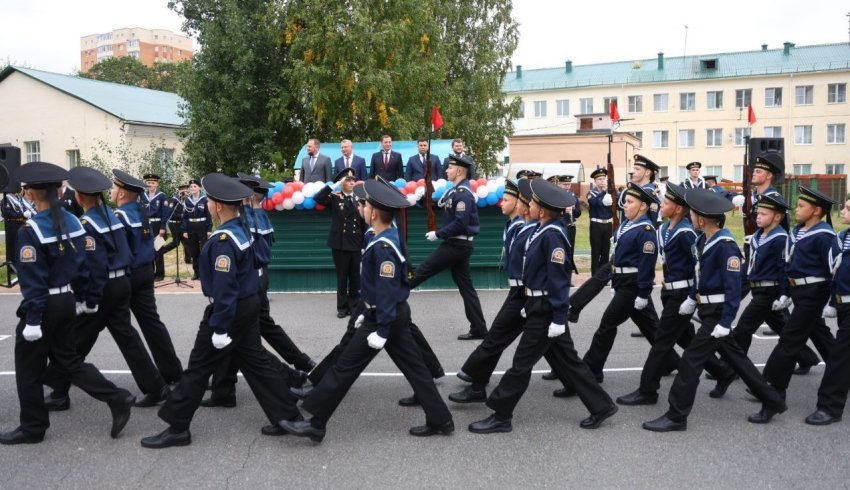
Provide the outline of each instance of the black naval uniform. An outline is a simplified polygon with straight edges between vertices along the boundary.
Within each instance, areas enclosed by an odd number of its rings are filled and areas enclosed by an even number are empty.
[[[151,235],[154,239],[160,235],[160,231],[166,229],[166,222],[170,215],[170,210],[167,205],[167,199],[164,193],[159,191],[154,196],[150,196],[147,192],[141,193],[141,203],[146,209],[151,231]],[[162,247],[159,251],[155,251],[154,268],[154,276],[155,280],[160,280],[164,278],[164,252]]]
[[[596,274],[600,267],[604,266],[610,260],[610,248],[611,242],[613,217],[610,205],[605,205],[602,201],[606,195],[610,195],[608,191],[602,191],[593,187],[587,195],[588,209],[590,220],[591,270],[592,274]]]
[[[167,220],[168,232],[170,239],[160,250],[163,256],[180,245],[183,244],[184,263],[188,264],[191,263],[191,257],[187,250],[186,243],[182,236],[182,232],[181,228],[183,212],[183,203],[185,199],[174,194],[165,204],[166,210],[164,219]]]
[[[63,191],[61,199],[61,203],[64,208],[78,218],[82,216],[83,210],[79,203],[77,202],[74,190],[67,186],[66,186]]]
[[[561,217],[567,233],[568,241],[570,245],[568,253],[571,266],[576,273],[578,273],[574,260],[576,229],[576,224],[577,220],[581,215],[581,207],[578,201],[571,211],[565,210]]]
[[[188,234],[186,241],[186,248],[188,253],[191,258],[194,272],[193,279],[197,279],[199,274],[199,269],[197,262],[200,252],[207,240],[208,235],[212,230],[212,220],[209,213],[208,206],[208,201],[206,196],[200,196],[196,199],[189,195],[183,202],[183,215],[181,225],[181,231]]]
[[[20,194],[8,192],[4,194],[2,201],[2,217],[5,224],[6,259],[14,271],[15,254],[17,250],[16,243],[18,231],[30,217],[36,214],[35,210],[29,202]]]

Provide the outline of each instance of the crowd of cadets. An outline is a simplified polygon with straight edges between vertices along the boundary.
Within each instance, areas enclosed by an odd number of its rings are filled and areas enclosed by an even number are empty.
[[[379,177],[354,186],[356,175],[346,166],[318,196],[342,214],[331,233],[350,234],[356,251],[337,258],[360,295],[339,294],[338,311],[352,316],[339,344],[318,364],[302,352],[271,316],[267,294],[273,230],[262,205],[271,184],[247,173],[232,177],[214,173],[190,182],[169,199],[158,190],[159,176],[147,173],[142,180],[115,169],[111,179],[88,167],[67,171],[50,163],[31,162],[0,178],[7,241],[23,295],[16,332],[15,361],[21,425],[0,435],[1,444],[38,443],[49,426],[49,411],[69,410],[71,383],[109,406],[113,420],[109,435],[118,438],[134,407],[156,407],[167,428],[141,441],[144,447],[159,448],[191,444],[190,422],[199,406],[235,406],[236,371],[240,369],[269,421],[260,431],[269,437],[288,433],[322,442],[331,417],[363,370],[384,348],[414,392],[399,404],[423,407],[425,422],[408,430],[412,436],[449,435],[455,430],[452,415],[433,382],[446,374],[420,329],[413,322],[408,300],[410,289],[449,268],[463,300],[470,331],[458,338],[481,340],[456,374],[467,386],[447,398],[457,404],[484,403],[493,413],[467,427],[473,433],[511,432],[513,412],[529,385],[532,368],[544,357],[563,386],[553,393],[560,398],[577,395],[589,413],[578,426],[594,430],[623,406],[657,404],[661,377],[676,372],[663,415],[642,425],[645,430],[660,432],[685,430],[703,368],[717,382],[709,396],[719,399],[739,377],[763,406],[747,420],[762,424],[787,410],[785,395],[794,373],[805,373],[822,358],[827,363],[814,410],[804,421],[821,426],[841,420],[850,385],[850,259],[850,238],[846,230],[836,235],[829,217],[835,202],[816,190],[800,187],[797,202],[789,204],[773,187],[773,177],[785,171],[780,155],[766,152],[755,159],[751,196],[757,231],[747,238],[744,255],[724,222],[733,204],[699,177],[699,162],[688,164],[689,178],[681,185],[666,183],[660,192],[655,183],[658,165],[636,154],[631,180],[618,196],[609,187],[606,169],[594,170],[588,200],[593,277],[570,295],[577,218],[581,212],[568,175],[542,180],[538,172],[526,170],[506,182],[501,208],[505,217],[503,259],[510,289],[488,331],[470,275],[469,261],[479,226],[475,197],[467,182],[473,161],[465,155],[451,155],[445,174],[455,185],[437,203],[444,213],[443,227],[426,233],[427,240],[442,242],[417,268],[409,262],[401,211],[410,204],[395,186]],[[209,297],[185,371],[157,311],[152,284],[165,276],[162,256],[182,241],[205,296]],[[604,367],[621,324],[631,318],[650,345],[637,389],[614,400],[602,387]],[[105,327],[115,340],[142,395],[140,399],[109,381],[85,358]],[[614,293],[583,358],[578,355],[568,327],[609,281]],[[747,356],[753,334],[765,318],[780,338],[761,373]],[[504,350],[519,340],[510,368],[488,395],[487,386]],[[658,259],[662,265],[660,318],[651,296]],[[849,199],[841,208],[841,223],[850,224]],[[827,318],[838,318],[836,337],[825,323]],[[734,325],[745,295],[753,296]],[[136,316],[141,335],[131,326],[130,313]],[[806,346],[811,338],[818,354]],[[43,384],[53,390],[44,398]],[[281,357],[269,353],[263,340]]]

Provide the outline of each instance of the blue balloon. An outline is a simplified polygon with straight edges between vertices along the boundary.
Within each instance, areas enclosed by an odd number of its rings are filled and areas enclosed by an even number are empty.
[[[480,207],[482,208],[487,206],[487,199],[485,198],[478,198],[477,203],[478,207]]]
[[[495,193],[491,193],[487,195],[486,200],[487,204],[490,205],[495,205],[498,201],[499,197]]]
[[[330,181],[329,181],[325,183],[329,186],[332,187],[334,186],[334,182]]]
[[[406,182],[403,178],[399,178],[395,180],[394,183],[397,188],[403,188],[406,186]]]
[[[316,205],[316,201],[312,198],[305,198],[302,204],[303,208],[308,209],[314,209]]]
[[[295,205],[295,209],[301,210],[305,208],[304,207],[303,203],[301,204],[297,204]],[[305,200],[306,202],[306,199]]]
[[[435,190],[432,196],[432,199],[439,199],[444,195],[445,191],[445,189],[441,188]]]
[[[451,181],[447,181],[445,187],[447,189],[454,187],[454,183]]]
[[[496,192],[496,196],[500,199],[503,197],[504,193],[504,187],[505,186],[501,185],[497,187]]]
[[[273,188],[269,190],[273,191],[270,193],[272,194],[281,192],[284,188],[285,184],[279,181],[273,184]]]

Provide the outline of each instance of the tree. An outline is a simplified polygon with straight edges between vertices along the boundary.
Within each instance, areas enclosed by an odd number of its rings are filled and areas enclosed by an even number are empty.
[[[129,56],[109,58],[98,62],[87,72],[78,74],[84,78],[105,81],[140,87],[148,87],[153,76],[153,71],[138,60]]]

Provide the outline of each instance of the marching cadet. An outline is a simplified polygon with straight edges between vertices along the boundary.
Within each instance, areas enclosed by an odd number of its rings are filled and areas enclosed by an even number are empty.
[[[139,202],[139,195],[144,192],[146,186],[144,182],[118,169],[113,169],[113,185],[111,191],[111,199],[118,206],[115,213],[122,225],[132,254],[132,261],[129,267],[131,286],[130,308],[138,323],[156,365],[165,381],[170,384],[179,381],[182,371],[182,364],[177,356],[168,330],[159,317],[154,293],[153,264],[155,254],[150,229],[144,209]]]
[[[200,194],[201,184],[197,179],[190,179],[189,184],[189,196],[183,201],[183,212],[181,224],[182,235],[185,240],[186,249],[191,258],[194,272],[192,279],[196,281],[199,277],[199,268],[196,262],[204,245],[211,234],[212,228],[212,221],[208,208],[208,201],[206,196]]]
[[[706,187],[706,182],[700,175],[702,165],[701,162],[695,161],[687,164],[686,168],[689,174],[688,176],[682,184],[682,187],[687,190],[696,188],[705,189]]]
[[[36,212],[18,232],[16,257],[19,281],[23,298],[18,311],[20,320],[16,329],[15,350],[15,373],[20,409],[20,425],[14,430],[0,434],[0,444],[40,443],[49,425],[49,414],[44,402],[42,382],[49,358],[77,386],[93,397],[108,404],[113,418],[110,436],[116,438],[127,423],[135,397],[106,379],[94,365],[85,362],[75,351],[69,319],[75,316],[75,303],[71,285],[78,287],[88,280],[85,262],[85,230],[77,218],[62,208],[59,200],[62,181],[68,178],[68,171],[50,163],[34,162],[20,166],[12,174],[13,179],[24,184],[27,198],[34,201]]]
[[[603,421],[617,412],[617,407],[595,380],[587,365],[578,357],[569,333],[566,328],[571,270],[567,262],[569,245],[560,215],[568,207],[576,204],[575,196],[546,181],[533,179],[530,183],[533,196],[530,206],[530,215],[540,219],[526,244],[522,278],[527,303],[519,313],[526,318],[511,368],[505,373],[485,404],[495,412],[484,419],[468,425],[471,432],[485,434],[511,431],[513,411],[527,388],[533,366],[547,353],[547,360],[560,378],[569,380],[592,415],[581,421],[580,428],[597,429]]]
[[[448,435],[454,431],[452,416],[439,394],[422,358],[422,354],[410,334],[410,309],[408,303],[407,262],[402,253],[397,229],[392,227],[393,213],[410,205],[404,196],[383,182],[370,179],[364,183],[367,196],[364,219],[374,230],[375,236],[366,247],[362,260],[361,275],[361,296],[366,308],[364,319],[333,366],[302,403],[302,408],[314,416],[308,421],[281,421],[280,426],[289,433],[319,442],[325,437],[326,424],[354,382],[382,348],[386,347],[389,355],[411,385],[426,414],[426,424],[411,428],[409,432],[415,436]]]
[[[468,156],[449,155],[448,160],[447,175],[453,186],[440,199],[437,205],[444,208],[445,224],[440,230],[426,232],[426,238],[430,241],[443,240],[436,250],[429,255],[416,269],[409,288],[414,289],[431,277],[450,267],[453,280],[458,287],[463,300],[466,316],[470,324],[469,332],[458,336],[458,340],[469,340],[482,339],[486,336],[487,328],[477,293],[473,285],[470,270],[470,258],[473,252],[473,241],[480,229],[475,195],[470,188],[467,176],[470,166],[474,164]]]
[[[576,232],[576,224],[577,220],[581,215],[581,206],[577,199],[576,205],[566,209],[560,218],[564,221],[565,227],[567,231],[568,240],[571,245],[570,250],[570,262],[576,273],[578,273],[574,260],[574,256]],[[574,177],[570,175],[551,176],[548,180],[563,189],[571,193],[570,189],[572,181]]]
[[[594,276],[599,269],[609,261],[613,219],[611,208],[613,202],[612,195],[608,189],[608,173],[607,169],[599,167],[589,175],[594,182],[587,196],[590,221],[591,271]]]
[[[253,190],[224,174],[211,173],[201,180],[209,201],[209,212],[222,223],[211,239],[205,244],[198,261],[202,291],[212,301],[205,309],[190,357],[190,362],[180,381],[173,389],[157,415],[170,426],[159,434],[141,439],[141,445],[150,448],[191,445],[190,424],[203,396],[209,377],[225,358],[234,356],[248,383],[269,421],[273,424],[285,419],[293,419],[299,416],[294,397],[289,393],[285,377],[281,375],[271,355],[262,346],[258,326],[259,300],[257,296],[259,278],[256,270],[251,239],[240,218],[241,202],[253,194]]]
[[[850,364],[850,235],[846,229],[838,234],[838,243],[841,250],[841,254],[834,269],[832,286],[829,303],[823,308],[822,318],[838,318],[838,326],[836,344],[826,363],[824,375],[818,391],[817,410],[805,418],[805,423],[812,425],[828,425],[841,420],[845,406],[850,382],[848,371]],[[841,224],[850,225],[850,197],[847,198],[840,212]]]
[[[166,205],[167,201],[167,197],[158,189],[160,181],[160,177],[153,173],[149,173],[142,176],[147,187],[147,191],[142,193],[141,198],[142,205],[146,208],[150,225],[152,237],[165,237],[167,230],[167,221],[169,217],[170,211]],[[161,248],[156,251],[154,263],[154,282],[164,280],[164,253]]]
[[[155,405],[166,397],[168,392],[167,385],[154,364],[139,334],[131,324],[130,313],[130,279],[126,272],[132,260],[123,226],[105,202],[103,193],[111,189],[112,181],[96,170],[86,167],[76,167],[70,170],[70,182],[76,192],[76,199],[84,210],[81,220],[85,233],[85,260],[89,279],[73,291],[77,298],[76,317],[71,323],[77,354],[84,358],[90,353],[101,331],[106,327],[115,341],[144,397],[136,402],[136,407],[147,407]],[[70,383],[52,363],[43,383],[53,388],[53,392],[44,399],[49,411],[67,410],[71,404],[68,394]]]
[[[798,224],[791,230],[786,269],[794,308],[786,325],[782,328],[778,342],[768,359],[763,371],[765,379],[783,395],[788,386],[801,349],[810,338],[827,363],[835,343],[835,339],[821,316],[830,299],[833,267],[841,252],[831,221],[830,212],[833,202],[829,197],[817,191],[800,186],[795,216]]]
[[[706,362],[719,350],[723,360],[736,372],[765,407],[761,413],[747,418],[751,423],[768,423],[775,414],[784,412],[787,408],[781,395],[765,382],[756,368],[730,334],[740,302],[741,274],[741,260],[740,251],[732,233],[724,227],[725,213],[733,209],[733,205],[723,197],[706,189],[691,189],[686,194],[686,203],[690,209],[691,222],[702,234],[698,237],[695,248],[697,266],[695,280],[689,295],[679,309],[681,315],[690,317],[698,306],[701,326],[683,354],[668,397],[669,409],[663,416],[642,424],[643,429],[657,432],[682,431],[687,429],[687,419],[693,406],[700,375]]]
[[[160,250],[163,256],[185,242],[182,236],[181,227],[183,211],[183,204],[186,198],[189,187],[187,183],[179,185],[176,193],[166,201],[165,205],[168,209],[165,213],[167,222],[168,230],[166,238],[170,237],[170,239]],[[183,248],[184,263],[190,264],[191,260],[184,243]]]

